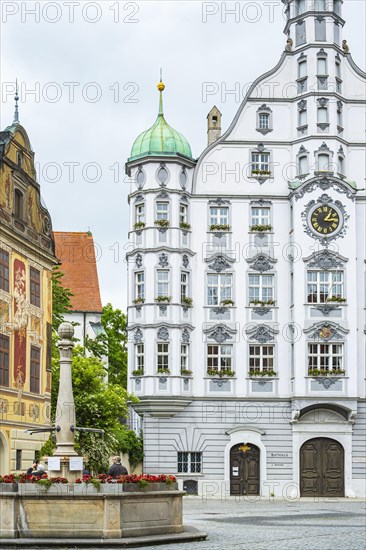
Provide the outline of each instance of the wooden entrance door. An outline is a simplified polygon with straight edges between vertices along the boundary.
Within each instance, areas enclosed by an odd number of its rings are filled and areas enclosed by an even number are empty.
[[[303,444],[300,451],[300,495],[305,497],[309,496],[340,497],[344,497],[344,450],[341,444],[334,440],[327,438],[316,438],[308,441]]]
[[[248,449],[245,453],[238,448],[244,445],[242,444],[238,444],[231,448],[230,453],[230,495],[259,495],[260,487],[260,452],[259,448],[251,444],[247,444]]]

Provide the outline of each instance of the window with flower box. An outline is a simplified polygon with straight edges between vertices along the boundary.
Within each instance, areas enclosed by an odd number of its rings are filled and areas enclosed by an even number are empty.
[[[164,343],[158,342],[157,345],[157,369],[158,373],[167,373],[169,370],[169,343],[165,342]]]
[[[186,205],[181,203],[180,206],[179,214],[179,218],[180,224],[187,224],[188,218],[188,209]]]
[[[274,372],[274,345],[250,345],[249,348],[249,374],[255,375],[257,372],[259,375],[263,372]]]
[[[268,152],[252,152],[251,155],[251,166],[252,174],[258,172],[266,172],[270,173],[270,153]]]
[[[0,249],[0,289],[9,292],[9,253],[4,250]]]
[[[135,220],[136,224],[140,224],[145,223],[145,204],[141,203],[141,204],[136,205],[135,210]]]
[[[181,272],[181,286],[180,284],[181,292],[181,302],[185,302],[188,297],[189,299],[189,273],[187,272]]]
[[[157,202],[156,205],[156,219],[157,221],[164,220],[168,220],[169,214],[169,203],[167,202]]]
[[[274,275],[256,274],[249,274],[249,303],[256,302],[273,302],[274,294]]]
[[[189,357],[189,344],[181,344],[181,349],[180,362],[181,372],[188,371],[190,370]]]
[[[217,306],[226,301],[232,299],[232,274],[220,273],[222,274],[207,274],[207,305],[212,306]]]
[[[209,226],[227,226],[229,223],[229,209],[226,207],[210,207],[209,216]]]
[[[308,343],[308,371],[309,375],[316,375],[319,371],[320,375],[322,372],[326,373],[328,372],[336,374],[344,374],[344,344],[340,343]]]
[[[169,270],[157,270],[157,297],[169,297],[170,295],[170,287],[169,274]]]
[[[266,207],[251,207],[251,221],[250,225],[253,226],[269,226],[271,223],[270,208]]]
[[[40,271],[32,267],[30,269],[30,303],[35,306],[40,307],[41,303],[40,284]]]
[[[202,452],[177,452],[177,473],[202,473]]]
[[[307,272],[307,299],[308,303],[324,303],[328,301],[343,301],[344,288],[343,271],[316,271],[311,270]]]
[[[136,272],[135,275],[135,300],[137,300],[141,302],[144,301],[145,297],[145,287],[144,272],[142,271],[140,272]]]
[[[213,371],[217,372],[224,371],[232,371],[233,363],[233,346],[229,344],[209,344],[207,347],[207,369],[208,373]]]
[[[139,343],[135,345],[135,370],[141,373],[142,375],[144,372],[144,345],[143,343]]]
[[[9,386],[9,344],[10,340],[8,336],[0,335],[0,386]]]

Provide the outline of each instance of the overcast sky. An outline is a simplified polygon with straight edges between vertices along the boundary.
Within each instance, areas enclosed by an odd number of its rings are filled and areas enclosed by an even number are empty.
[[[13,121],[13,98],[9,92],[17,76],[20,84],[20,120],[28,132],[36,158],[43,198],[51,214],[54,231],[92,231],[97,246],[99,278],[103,303],[112,302],[115,307],[126,307],[126,272],[124,258],[127,243],[128,217],[127,195],[129,186],[124,175],[124,164],[129,155],[134,138],[155,122],[158,105],[157,83],[161,66],[165,83],[164,108],[167,121],[186,136],[191,145],[194,157],[198,157],[206,145],[206,114],[215,103],[223,114],[223,130],[227,128],[242,100],[237,94],[225,94],[225,90],[245,90],[254,79],[277,64],[285,43],[283,5],[280,0],[227,2],[174,1],[100,2],[68,1],[14,2],[3,0],[1,4],[1,130]],[[345,33],[354,61],[365,70],[365,0],[344,0],[343,16],[346,20]],[[236,9],[236,14],[225,14],[225,5],[227,11]]]

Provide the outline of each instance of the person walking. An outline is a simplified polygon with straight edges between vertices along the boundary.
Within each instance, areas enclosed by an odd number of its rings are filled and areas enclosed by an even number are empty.
[[[113,459],[113,463],[111,467],[109,469],[107,474],[115,478],[121,475],[128,475],[128,471],[127,470],[121,463],[121,457],[117,456],[116,455]]]

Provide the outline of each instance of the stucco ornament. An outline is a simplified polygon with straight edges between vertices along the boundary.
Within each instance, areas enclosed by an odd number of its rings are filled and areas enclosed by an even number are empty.
[[[159,255],[159,263],[158,261],[159,266],[163,267],[167,267],[169,265],[168,256],[166,253],[163,253]]]
[[[235,331],[234,331],[225,325],[224,324],[220,324],[213,327],[209,328],[204,331],[208,336],[209,338],[214,340],[218,343],[222,343],[226,341],[227,340],[231,340],[233,335]]]
[[[15,308],[16,310],[13,321],[13,326],[14,330],[19,331],[25,330],[27,326],[28,322],[28,305],[26,299],[25,291],[26,285],[26,279],[25,270],[19,267],[16,272],[15,277],[14,294],[14,298],[16,306]]]
[[[208,267],[218,273],[227,269],[230,268],[230,263],[226,260],[224,256],[220,255],[215,258],[212,264],[211,265],[210,263]]]
[[[314,239],[319,240],[324,247],[327,247],[332,240],[339,238],[343,238],[348,228],[345,222],[347,221],[349,217],[342,203],[338,200],[334,200],[328,195],[324,193],[316,200],[312,200],[305,205],[305,209],[301,214],[304,232]],[[326,235],[322,233],[316,233],[311,226],[311,218],[313,213],[318,206],[321,207],[322,205],[326,206],[331,205],[334,210],[338,211],[339,221],[339,228],[333,233]]]
[[[307,258],[303,260],[308,263],[308,268],[317,268],[323,270],[335,269],[344,267],[344,263],[348,260],[344,258],[337,253],[325,249]]]
[[[266,325],[256,325],[246,331],[249,336],[249,341],[256,341],[260,343],[264,343],[274,341],[274,336],[279,332]]]
[[[348,329],[345,329],[338,324],[326,321],[328,322],[323,322],[317,323],[313,325],[307,329],[304,329],[304,333],[308,335],[308,339],[319,341],[332,341],[339,340],[343,341],[345,336],[349,331]]]
[[[246,260],[250,264],[250,268],[256,271],[262,272],[270,270],[273,268],[273,264],[278,260],[273,259],[268,256],[264,254],[259,254],[254,257]]]
[[[298,200],[304,196],[307,193],[313,192],[317,189],[324,191],[331,189],[346,195],[346,197],[354,202],[357,190],[352,188],[347,184],[340,179],[333,176],[334,177],[326,176],[321,178],[317,177],[305,182],[295,190],[293,191],[295,195],[295,199]]]
[[[189,259],[188,255],[184,254],[182,258],[182,263],[185,268],[187,268],[189,264]]]
[[[142,342],[143,338],[143,334],[141,329],[139,328],[137,328],[134,333],[134,341],[135,343],[139,343]]]
[[[169,332],[167,328],[165,327],[161,327],[158,331],[157,336],[159,340],[161,340],[165,341],[169,339]]]
[[[190,336],[189,331],[185,328],[182,333],[182,342],[185,343],[189,343],[190,341]]]
[[[137,268],[141,268],[142,266],[142,256],[141,254],[137,254],[136,258],[135,259],[135,264]]]

